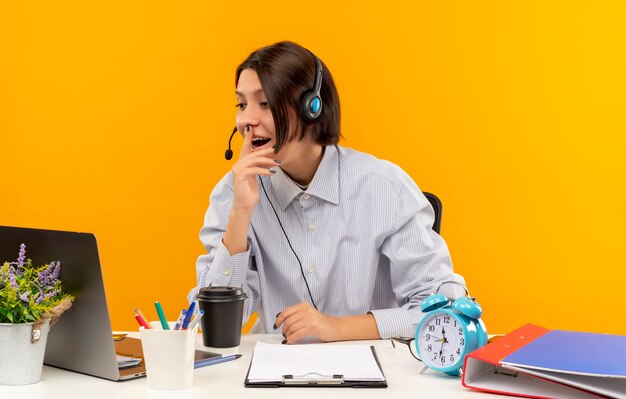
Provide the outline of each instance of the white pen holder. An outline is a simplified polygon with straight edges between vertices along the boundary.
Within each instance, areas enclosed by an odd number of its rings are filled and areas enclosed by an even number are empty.
[[[151,322],[152,329],[139,328],[142,344],[148,384],[150,388],[161,390],[177,390],[189,388],[193,385],[193,377],[195,348],[198,326],[190,330],[173,330],[175,322],[167,322],[171,330],[163,330],[160,322]]]

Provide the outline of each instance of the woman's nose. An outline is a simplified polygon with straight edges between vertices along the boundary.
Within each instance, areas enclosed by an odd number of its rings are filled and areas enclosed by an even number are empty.
[[[260,122],[260,111],[257,107],[253,106],[248,106],[242,111],[241,115],[241,124],[246,125],[257,126]]]

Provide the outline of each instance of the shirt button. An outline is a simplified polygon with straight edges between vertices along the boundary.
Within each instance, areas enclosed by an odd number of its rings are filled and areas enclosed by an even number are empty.
[[[307,194],[302,197],[306,200],[308,200],[310,197],[310,195]]]
[[[315,225],[313,224],[309,224],[308,226],[308,230],[310,231],[314,231],[315,227]]]
[[[230,276],[232,272],[230,271],[232,270],[226,269],[224,271],[223,269],[223,274],[227,276]]]
[[[307,270],[308,273],[313,273],[314,271],[313,267],[311,266],[309,266]]]

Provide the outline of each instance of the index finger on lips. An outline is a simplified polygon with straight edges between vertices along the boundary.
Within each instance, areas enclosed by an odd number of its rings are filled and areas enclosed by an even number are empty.
[[[244,134],[244,141],[242,145],[239,157],[240,160],[249,154],[251,150],[252,146],[251,141],[252,135],[250,132],[250,125],[247,125]]]

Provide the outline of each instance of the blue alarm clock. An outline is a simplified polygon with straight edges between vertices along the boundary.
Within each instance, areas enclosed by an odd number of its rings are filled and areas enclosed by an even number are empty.
[[[426,313],[417,328],[415,336],[415,347],[420,358],[428,368],[455,376],[461,373],[465,356],[476,349],[487,344],[488,338],[485,325],[480,318],[482,314],[482,307],[469,294],[468,289],[463,285],[455,281],[445,281],[440,284],[435,292],[424,300],[421,305],[422,312]],[[441,286],[446,283],[457,284],[464,288],[466,295],[453,301],[449,298],[438,292]]]

